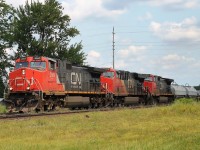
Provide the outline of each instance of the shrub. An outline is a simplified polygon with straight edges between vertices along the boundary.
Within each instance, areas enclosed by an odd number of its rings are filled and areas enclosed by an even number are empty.
[[[183,98],[175,100],[175,104],[189,104],[196,103],[195,99],[189,98]]]

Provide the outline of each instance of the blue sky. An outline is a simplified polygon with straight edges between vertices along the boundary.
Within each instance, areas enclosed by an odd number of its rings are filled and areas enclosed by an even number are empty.
[[[187,83],[190,85],[200,85],[200,79],[200,15],[199,11],[200,7],[200,0],[122,0],[58,0],[64,6],[64,13],[69,15],[71,18],[71,26],[75,26],[80,31],[81,35],[72,40],[72,42],[82,41],[83,46],[83,50],[87,55],[87,59],[86,63],[92,66],[103,67],[112,67],[112,29],[115,28],[115,69],[126,70],[142,73],[150,73],[174,79],[176,83],[183,85]],[[25,0],[18,1],[10,0],[6,0],[6,2],[11,3],[16,7],[20,4],[24,4]]]

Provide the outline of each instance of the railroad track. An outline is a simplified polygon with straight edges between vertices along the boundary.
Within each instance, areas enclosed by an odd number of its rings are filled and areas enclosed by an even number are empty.
[[[78,110],[80,111],[74,111],[58,112],[50,112],[34,113],[12,113],[0,114],[0,120],[10,119],[14,119],[27,118],[33,117],[48,116],[60,115],[69,114],[83,113],[86,112],[84,113],[89,112],[91,111],[87,110],[80,110],[82,111]]]
[[[127,109],[137,109],[146,108],[159,107],[168,106],[165,104],[160,104],[158,105],[154,105],[140,106],[124,107],[107,108],[91,109],[80,110],[76,110],[70,111],[72,110],[67,111],[55,112],[49,112],[33,113],[10,113],[0,114],[0,120],[8,120],[24,118],[39,117],[48,116],[65,115],[75,114],[82,113],[93,112],[110,111],[120,110]]]

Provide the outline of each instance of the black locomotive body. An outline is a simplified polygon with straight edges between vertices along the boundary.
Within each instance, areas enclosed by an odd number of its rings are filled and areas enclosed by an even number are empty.
[[[85,92],[96,91],[100,91],[100,76],[103,71],[103,69],[90,67],[86,67],[73,65],[67,61],[65,60],[59,60],[57,61],[58,65],[58,71],[57,71],[60,82],[64,85],[65,91],[72,91]]]

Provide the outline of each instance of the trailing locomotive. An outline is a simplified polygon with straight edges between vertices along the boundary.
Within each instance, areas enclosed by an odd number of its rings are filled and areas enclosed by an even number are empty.
[[[145,80],[143,85],[149,90],[149,100],[150,104],[153,104],[162,102],[169,103],[173,101],[174,99],[174,95],[171,90],[171,83],[175,80],[171,79],[165,78],[159,76],[153,75],[148,75],[148,76]]]
[[[102,84],[107,86],[103,87],[102,86],[102,90],[106,91],[111,95],[109,96],[113,99],[113,103],[116,105],[131,105],[141,103],[145,103],[147,95],[147,89],[144,88],[143,84],[144,80],[146,77],[146,75],[142,74],[127,72],[129,71],[117,71],[113,69],[109,69],[103,73],[100,78]]]
[[[14,109],[18,111],[29,111],[33,110],[40,111],[53,110],[57,107],[80,108],[94,108],[112,106],[110,107],[119,106],[125,106],[141,104],[153,104],[161,102],[171,102],[175,98],[170,87],[173,80],[153,75],[136,73],[120,70],[82,66],[73,65],[66,60],[58,60],[46,57],[24,57],[16,60],[15,68],[9,75],[7,92],[5,94],[4,102],[11,110]]]

